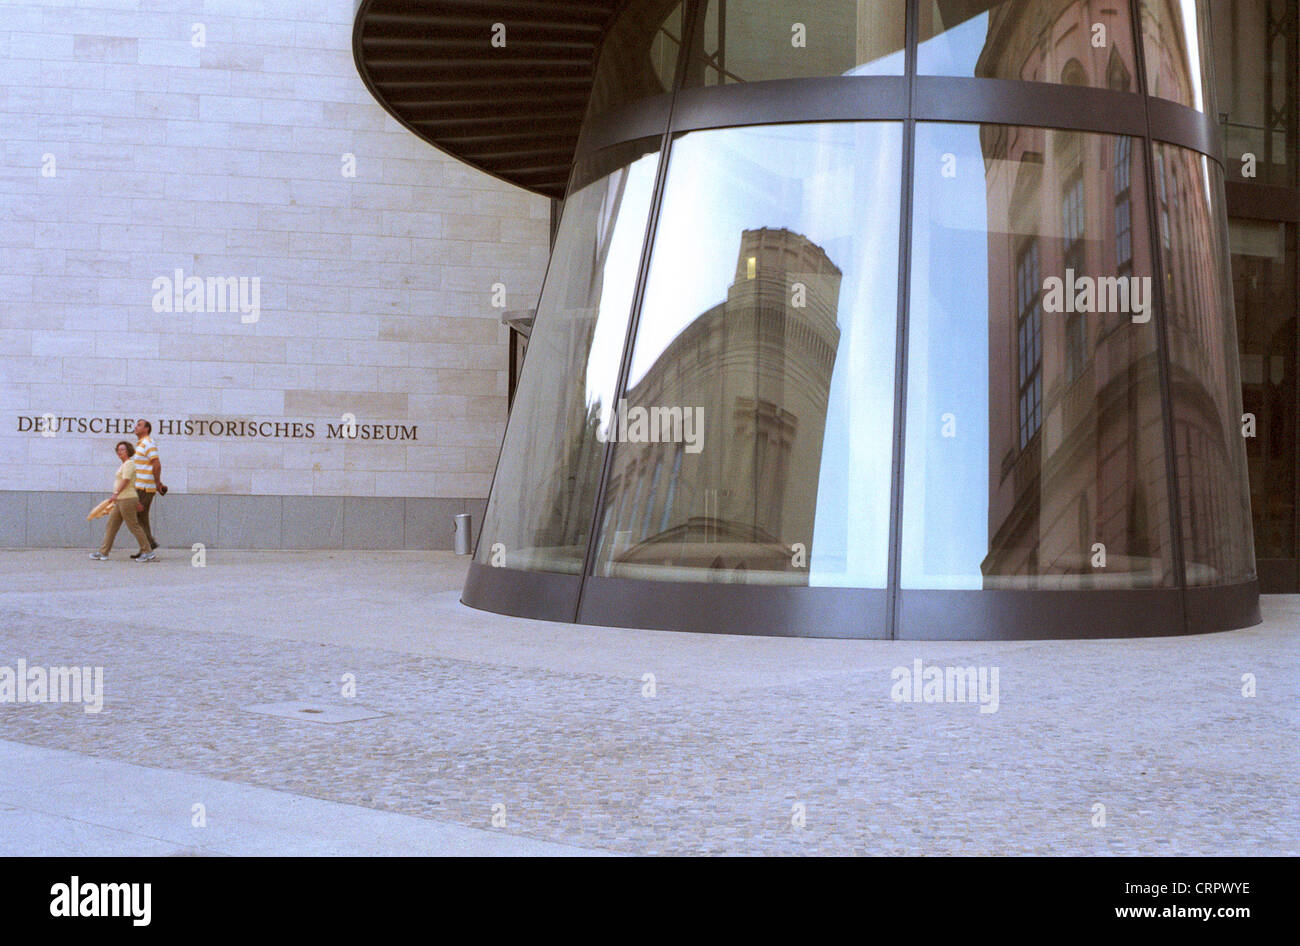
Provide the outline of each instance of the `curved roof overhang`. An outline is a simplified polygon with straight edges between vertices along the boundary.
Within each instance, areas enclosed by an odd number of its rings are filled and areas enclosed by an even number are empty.
[[[595,59],[601,40],[624,0],[358,0],[353,29],[353,56],[359,73],[373,97],[406,128],[441,151],[503,180],[548,197],[563,198],[585,111],[593,88]],[[493,43],[497,23],[505,25],[505,45]]]

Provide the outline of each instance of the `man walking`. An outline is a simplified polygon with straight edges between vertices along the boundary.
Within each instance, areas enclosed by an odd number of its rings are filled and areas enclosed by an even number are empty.
[[[135,486],[142,508],[138,516],[139,523],[148,539],[151,551],[159,546],[151,532],[150,509],[154,496],[160,493],[165,494],[167,490],[161,479],[161,465],[157,448],[151,437],[152,429],[150,422],[141,419],[136,422],[134,430],[137,439],[134,456],[135,470]]]

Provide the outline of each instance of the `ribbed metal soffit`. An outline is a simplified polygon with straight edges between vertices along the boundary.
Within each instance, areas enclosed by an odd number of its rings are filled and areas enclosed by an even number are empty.
[[[562,197],[594,77],[594,59],[602,37],[622,0],[358,0],[352,46],[357,69],[374,97],[396,118],[423,140],[463,161],[510,182],[549,197]],[[497,24],[504,25],[504,45],[493,44]]]

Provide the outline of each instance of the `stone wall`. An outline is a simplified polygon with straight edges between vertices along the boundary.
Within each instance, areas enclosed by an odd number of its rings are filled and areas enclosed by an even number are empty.
[[[0,458],[10,508],[0,518],[0,545],[84,544],[85,524],[62,521],[109,490],[118,428],[137,416],[153,421],[170,492],[161,515],[201,524],[219,513],[218,537],[245,547],[344,546],[377,541],[346,527],[345,500],[380,499],[389,542],[405,548],[450,543],[448,529],[422,525],[429,517],[475,507],[488,491],[506,415],[507,343],[493,289],[503,284],[509,309],[533,305],[546,262],[549,203],[456,162],[416,139],[375,104],[357,75],[351,53],[352,0],[80,0],[76,3],[4,1],[0,11]],[[366,434],[384,427],[384,440],[328,436],[349,414]],[[320,516],[321,534],[305,526]]]

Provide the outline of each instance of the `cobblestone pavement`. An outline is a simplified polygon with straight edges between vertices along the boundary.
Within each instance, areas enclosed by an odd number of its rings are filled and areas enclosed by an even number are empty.
[[[105,702],[98,715],[71,704],[0,704],[0,739],[290,792],[315,798],[613,852],[676,854],[1300,854],[1300,753],[1295,736],[1300,715],[1300,597],[1266,597],[1264,625],[1243,631],[1189,638],[980,644],[824,641],[694,635],[548,624],[473,612],[456,601],[466,560],[439,553],[208,553],[206,568],[192,567],[188,553],[169,551],[158,565],[89,562],[84,551],[0,551],[0,666],[103,665]],[[902,703],[891,700],[891,670],[919,659],[928,665],[998,668],[999,709],[983,714],[974,703]],[[249,713],[249,705],[306,699],[379,711],[381,718],[332,725]],[[345,673],[356,675],[355,699],[340,695]],[[1244,674],[1254,674],[1258,695],[1242,696]]]

